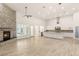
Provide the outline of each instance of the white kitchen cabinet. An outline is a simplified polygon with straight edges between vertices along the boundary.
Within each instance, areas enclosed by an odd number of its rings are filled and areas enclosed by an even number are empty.
[[[73,37],[73,32],[45,32],[42,34],[46,37],[55,38],[60,38],[69,37]]]

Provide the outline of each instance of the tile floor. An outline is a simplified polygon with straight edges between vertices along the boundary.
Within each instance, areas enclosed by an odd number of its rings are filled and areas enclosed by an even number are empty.
[[[0,46],[0,56],[73,56],[71,55],[78,56],[79,54],[79,40],[76,40],[72,38],[57,39],[46,38],[44,37],[31,37],[33,38],[25,39],[20,39],[16,40],[16,39],[13,41],[8,42],[4,44],[2,43]]]

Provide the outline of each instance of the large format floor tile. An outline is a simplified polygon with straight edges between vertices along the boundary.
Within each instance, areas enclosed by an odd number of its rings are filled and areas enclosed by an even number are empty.
[[[73,56],[78,55],[79,55],[79,40],[78,40],[71,38],[56,39],[47,38],[43,37],[31,37],[33,38],[25,39],[20,39],[9,42],[8,42],[5,44],[1,44],[0,49],[0,55],[3,56],[9,56],[7,55],[12,56],[63,56],[61,55],[65,56],[68,55],[66,56],[70,56],[75,55]]]

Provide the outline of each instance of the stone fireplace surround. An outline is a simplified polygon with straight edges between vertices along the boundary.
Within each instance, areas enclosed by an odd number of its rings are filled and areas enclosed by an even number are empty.
[[[16,38],[15,32],[16,31],[12,30],[12,28],[0,28],[0,40],[1,42],[4,41],[4,32],[10,32],[10,38],[8,39]],[[5,39],[5,41],[6,41],[6,40]]]
[[[6,5],[4,3],[0,3],[0,41],[4,40],[3,39],[3,32],[6,31],[10,31],[10,35],[11,33],[10,38],[12,38],[16,37],[16,11],[10,8]]]

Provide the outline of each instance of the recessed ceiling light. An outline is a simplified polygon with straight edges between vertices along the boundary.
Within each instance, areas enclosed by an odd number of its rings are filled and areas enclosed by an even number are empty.
[[[61,7],[61,9],[64,9],[64,7]]]
[[[49,8],[51,11],[52,7],[52,6],[50,6]]]
[[[71,8],[74,10],[76,10],[76,8]]]

